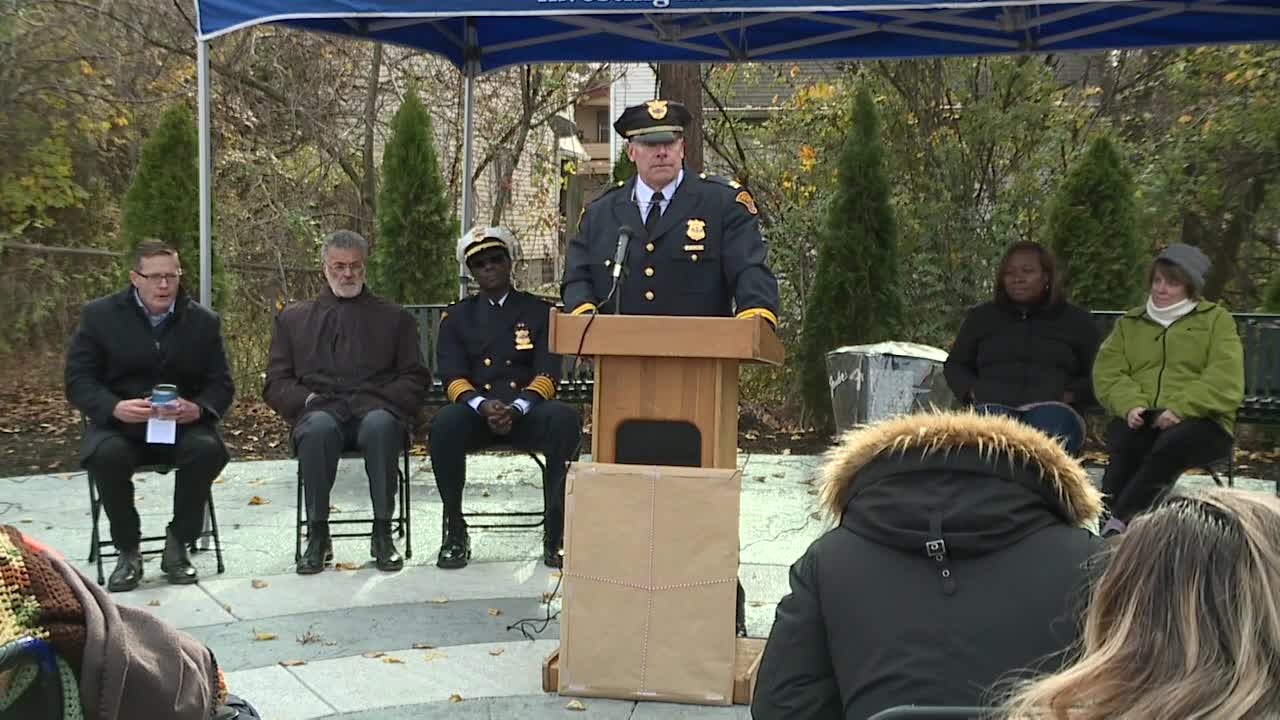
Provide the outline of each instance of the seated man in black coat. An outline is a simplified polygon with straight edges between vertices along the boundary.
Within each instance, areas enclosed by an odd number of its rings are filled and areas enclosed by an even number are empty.
[[[449,306],[442,319],[437,347],[438,371],[451,402],[433,420],[429,443],[433,469],[444,507],[443,540],[437,563],[440,568],[462,568],[470,559],[470,542],[462,512],[462,498],[466,469],[466,451],[483,449],[501,440],[519,449],[544,453],[544,564],[560,568],[562,561],[564,483],[567,465],[578,449],[581,419],[572,407],[555,399],[562,359],[548,350],[549,303],[512,287],[510,245],[515,238],[506,227],[496,226],[477,230],[463,252],[467,265],[480,288],[479,294]]]
[[[138,245],[128,289],[87,302],[67,353],[64,388],[68,399],[89,421],[81,443],[80,461],[97,487],[120,559],[107,584],[111,592],[135,589],[144,574],[140,550],[141,526],[134,500],[133,470],[143,464],[168,464],[176,467],[172,521],[168,524],[161,568],[170,583],[187,584],[198,581],[186,549],[200,534],[210,487],[230,458],[216,426],[232,402],[234,390],[216,314],[190,299],[179,289],[181,270],[177,251],[158,240],[145,240]],[[147,443],[147,423],[153,416],[177,421],[173,444]],[[170,404],[152,406],[149,397],[157,384],[175,384],[179,398]]]

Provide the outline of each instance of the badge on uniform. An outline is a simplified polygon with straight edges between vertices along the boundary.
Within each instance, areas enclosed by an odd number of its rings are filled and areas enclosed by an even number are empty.
[[[758,214],[758,209],[753,198],[748,191],[743,190],[735,196],[735,201],[745,206],[749,213],[753,215]]]
[[[529,331],[525,323],[517,323],[514,335],[515,350],[532,350],[534,347]]]
[[[650,117],[656,120],[661,120],[665,118],[668,112],[668,101],[664,100],[650,100],[645,103],[648,109],[648,113]]]
[[[687,220],[687,237],[696,242],[701,241],[706,237],[705,228],[705,221],[697,218]]]

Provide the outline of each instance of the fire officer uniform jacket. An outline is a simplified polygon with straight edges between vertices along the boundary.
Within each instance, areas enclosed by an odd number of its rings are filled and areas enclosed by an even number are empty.
[[[561,356],[550,353],[548,344],[549,303],[531,294],[512,289],[500,307],[481,294],[451,304],[445,311],[440,325],[437,351],[438,371],[450,402],[467,402],[477,394],[509,403],[521,397],[533,404],[555,396],[561,368]]]
[[[736,182],[686,172],[651,235],[647,234],[635,196],[636,177],[609,189],[587,206],[580,221],[578,234],[569,244],[561,297],[566,311],[577,314],[594,310],[608,295],[613,281],[612,266],[622,225],[635,230],[629,245],[621,294],[621,312],[625,314],[701,316],[763,316],[776,326],[779,300],[777,280],[768,267],[766,246],[760,234],[754,198]],[[617,297],[598,310],[603,313],[617,312]]]

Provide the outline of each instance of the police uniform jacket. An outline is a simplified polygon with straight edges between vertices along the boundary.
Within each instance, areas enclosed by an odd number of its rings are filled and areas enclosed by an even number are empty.
[[[560,373],[561,356],[550,353],[548,343],[549,303],[531,294],[512,289],[501,306],[496,307],[484,295],[476,295],[453,304],[446,309],[440,325],[437,347],[438,372],[450,401],[466,403],[478,394],[509,403],[520,397],[533,404],[555,396]]]
[[[577,236],[569,243],[562,293],[565,309],[578,314],[600,305],[612,287],[612,266],[621,227],[628,226],[635,231],[629,244],[621,301],[622,314],[709,316],[763,316],[776,325],[778,308],[778,284],[767,264],[767,252],[757,222],[755,202],[747,191],[728,180],[686,173],[651,235],[646,232],[641,211],[635,199],[636,178],[609,189],[584,210]],[[601,312],[616,312],[616,299],[599,308]]]

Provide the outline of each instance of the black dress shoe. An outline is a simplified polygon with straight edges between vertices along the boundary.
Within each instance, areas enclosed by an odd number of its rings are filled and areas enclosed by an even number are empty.
[[[382,571],[397,571],[403,568],[403,559],[396,548],[392,536],[390,521],[375,521],[371,541],[371,555],[375,560],[376,567]]]
[[[192,584],[198,582],[198,574],[191,562],[186,543],[178,539],[170,527],[166,534],[165,546],[162,556],[161,569],[170,584]]]
[[[143,559],[139,550],[135,548],[130,550],[120,550],[117,565],[108,579],[107,588],[110,592],[123,592],[135,589],[139,584],[143,576]]]
[[[304,575],[315,574],[322,571],[327,561],[331,561],[333,557],[332,542],[327,523],[325,524],[312,524],[308,530],[308,542],[306,548],[296,566],[296,573]]]
[[[471,556],[470,540],[465,521],[460,518],[445,518],[442,536],[442,545],[437,558],[437,566],[443,569],[459,569],[466,566]]]

